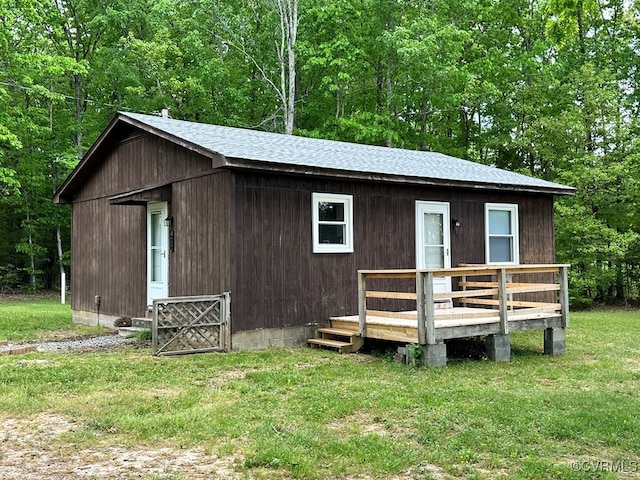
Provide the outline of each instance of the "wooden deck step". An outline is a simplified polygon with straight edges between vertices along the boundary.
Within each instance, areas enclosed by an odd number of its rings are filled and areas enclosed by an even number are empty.
[[[341,341],[323,338],[312,338],[307,341],[313,346],[326,347],[335,349],[340,353],[351,353],[353,345],[352,343],[348,342]]]
[[[322,328],[317,328],[318,333],[325,334],[340,336],[348,337],[357,336],[359,331],[355,330],[342,329],[330,327],[326,327]]]
[[[352,344],[348,342],[322,338],[312,338],[308,340],[308,344],[309,343],[322,346],[332,347],[337,349],[341,349],[347,347],[348,347]]]
[[[308,343],[312,346],[320,347],[324,347],[336,349],[340,353],[350,353],[355,352],[363,346],[364,341],[357,330],[342,329],[329,327],[322,327],[317,330],[321,337],[322,338],[316,338],[308,339]]]

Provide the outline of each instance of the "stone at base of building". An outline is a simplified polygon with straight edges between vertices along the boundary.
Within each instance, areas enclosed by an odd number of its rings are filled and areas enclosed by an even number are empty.
[[[314,338],[318,325],[307,325],[303,326],[249,330],[233,333],[232,338],[232,350],[256,350],[274,347],[290,348],[306,346],[308,338]],[[98,315],[96,312],[80,311],[74,310],[72,313],[73,322],[87,325],[100,326],[108,328],[114,328],[114,322],[122,317],[118,316],[102,314]]]
[[[564,355],[566,348],[566,336],[564,328],[547,328],[544,332],[544,355]]]
[[[114,322],[123,317],[117,314],[117,316],[87,311],[72,310],[72,321],[75,323],[94,326],[99,326],[112,329],[114,328]]]
[[[258,350],[272,347],[289,348],[302,347],[307,345],[307,340],[316,336],[316,330],[319,325],[306,325],[302,326],[248,330],[232,333],[232,349],[237,351],[250,350]]]
[[[487,336],[486,341],[486,353],[489,359],[496,361],[510,361],[510,336],[507,334],[496,334]]]

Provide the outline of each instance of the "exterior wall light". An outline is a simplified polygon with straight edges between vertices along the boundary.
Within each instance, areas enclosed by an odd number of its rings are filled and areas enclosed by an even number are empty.
[[[174,253],[175,249],[175,241],[174,222],[174,218],[171,214],[164,219],[164,224],[169,230],[169,251]]]

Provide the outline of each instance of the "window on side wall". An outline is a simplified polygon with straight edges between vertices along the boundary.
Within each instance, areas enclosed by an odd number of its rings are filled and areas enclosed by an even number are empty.
[[[312,200],[313,253],[353,253],[353,201],[351,195],[345,195],[322,193],[312,193]]]
[[[519,264],[519,238],[518,215],[518,204],[513,204],[485,203],[486,262],[490,264]]]

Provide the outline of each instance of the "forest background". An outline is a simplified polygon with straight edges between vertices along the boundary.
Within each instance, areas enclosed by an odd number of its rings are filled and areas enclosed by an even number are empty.
[[[59,286],[61,273],[69,264],[70,210],[51,203],[52,194],[117,111],[156,113],[167,107],[173,118],[378,145],[437,151],[576,187],[577,195],[556,200],[557,262],[570,264],[571,301],[574,306],[598,303],[637,303],[640,298],[640,143],[637,136],[640,129],[640,1],[621,0],[0,0],[0,290],[35,290]]]

